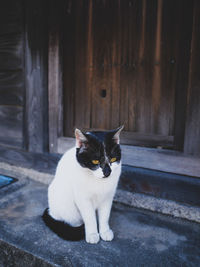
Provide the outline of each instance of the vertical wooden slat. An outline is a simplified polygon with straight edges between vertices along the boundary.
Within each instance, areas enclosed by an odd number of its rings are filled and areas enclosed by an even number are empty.
[[[192,36],[191,55],[190,68],[189,77],[189,81],[187,107],[187,116],[185,136],[184,151],[186,154],[200,155],[200,49],[199,51],[200,43],[200,36],[199,32],[200,26],[200,2],[197,0],[195,0],[194,3],[193,29]]]
[[[35,1],[26,1],[26,10],[25,21],[26,25],[25,44],[25,60],[26,78],[25,82],[26,86],[26,98],[25,121],[26,125],[25,134],[25,140],[26,148],[30,151],[39,152],[43,152],[48,150],[48,110],[47,93],[47,63],[48,53],[47,46],[48,48],[47,39],[47,1],[41,1],[37,0]]]
[[[88,32],[87,51],[87,70],[88,68],[87,75],[87,88],[89,92],[89,97],[88,101],[90,102],[90,111],[88,116],[89,124],[89,128],[92,128],[92,107],[93,103],[92,98],[92,86],[93,68],[93,37],[92,33],[93,27],[93,0],[89,0],[88,15],[88,26],[87,32]]]
[[[108,70],[108,65],[110,61],[110,42],[109,37],[113,35],[109,30],[109,16],[108,11],[106,8],[110,1],[94,1],[93,4],[93,66],[94,70],[93,73],[92,96],[93,105],[92,108],[92,127],[95,128],[103,128],[101,129],[109,128],[110,122],[110,114],[111,92],[111,87],[109,75]],[[106,94],[106,97],[101,97],[102,90],[105,90]]]
[[[161,41],[162,45],[160,66],[161,64],[161,84],[160,107],[160,112],[162,115],[159,122],[159,132],[162,133],[163,131],[168,135],[174,135],[174,122],[175,104],[175,100],[176,80],[177,74],[178,60],[177,53],[179,48],[180,26],[180,3],[177,1],[170,0],[168,1],[163,1],[162,30],[162,37]],[[168,18],[170,13],[170,19]]]
[[[62,71],[63,66],[61,60],[62,56],[61,47],[61,42],[62,38],[61,31],[61,24],[62,12],[65,6],[62,0],[59,5],[55,0],[51,0],[49,3],[49,15],[48,19],[49,23],[48,33],[49,35],[48,50],[48,98],[49,102],[48,108],[49,122],[48,127],[49,125],[49,150],[52,154],[57,152],[57,143],[58,137],[63,136],[63,102]]]
[[[143,1],[137,2],[141,5],[138,5],[138,9],[134,15],[138,17],[138,21],[131,23],[135,24],[138,30],[135,33],[134,40],[138,40],[136,48],[134,45],[133,49],[136,51],[135,62],[133,62],[135,69],[136,91],[131,85],[132,80],[130,79],[129,102],[130,109],[134,110],[134,120],[129,120],[129,131],[134,131],[134,132],[138,131],[143,132],[145,131],[145,107],[144,105],[146,88],[144,63],[145,61],[145,44],[146,38],[145,34],[146,30],[146,13],[147,9],[146,4],[146,0],[141,0]],[[134,10],[137,7],[133,6]]]
[[[132,132],[136,131],[137,127],[136,125],[137,115],[137,106],[138,108],[137,101],[137,71],[138,65],[137,65],[139,54],[140,41],[141,41],[140,37],[142,33],[141,29],[142,25],[142,10],[144,2],[140,1],[137,2],[133,1],[129,1],[128,10],[129,10],[128,17],[128,33],[127,31],[129,42],[128,41],[127,58],[127,62],[125,68],[127,72],[128,77],[128,117],[128,129],[131,133]]]
[[[162,119],[162,114],[160,114],[160,108],[161,88],[161,67],[160,69],[161,63],[161,41],[162,21],[162,12],[163,0],[158,0],[157,5],[157,15],[156,34],[155,38],[154,57],[154,63],[153,61],[154,68],[152,84],[152,117],[151,115],[152,126],[153,132],[158,132],[159,122],[161,116]],[[161,134],[166,134],[164,133],[163,133]]]
[[[180,34],[179,41],[179,47],[177,55],[178,59],[178,65],[176,85],[175,106],[176,106],[175,113],[175,123],[174,127],[175,145],[175,149],[179,150],[183,150],[184,142],[184,133],[186,118],[187,97],[188,81],[188,74],[189,70],[190,54],[192,34],[193,10],[193,5],[194,1],[190,1],[189,6],[187,0],[185,0],[180,2],[179,11],[181,12],[180,17],[179,28]]]
[[[119,107],[119,111],[120,125],[124,124],[124,130],[128,130],[128,123],[129,125],[128,116],[129,109],[128,102],[128,95],[129,87],[128,83],[127,62],[127,56],[128,52],[127,48],[128,36],[128,19],[130,15],[130,11],[128,17],[128,7],[129,9],[128,1],[120,1],[120,29],[120,40],[118,40],[120,43],[120,50],[121,48],[120,56],[120,60],[118,64],[120,64],[120,92]],[[127,17],[123,15],[127,13]]]
[[[119,0],[117,1],[111,1],[108,12],[113,14],[110,18],[109,20],[110,32],[112,32],[112,39],[110,42],[110,62],[108,62],[108,68],[110,83],[111,96],[110,111],[109,109],[110,117],[110,123],[109,128],[113,129],[114,128],[119,127],[120,122],[119,121],[120,96],[120,67],[121,45],[121,29],[120,24],[121,18],[120,13],[121,1]]]
[[[75,92],[75,106],[77,107],[75,113],[75,126],[81,128],[85,127],[89,129],[90,123],[90,88],[88,88],[88,73],[87,58],[88,56],[87,52],[89,53],[93,52],[87,50],[88,46],[88,22],[91,23],[91,21],[89,18],[89,0],[85,1],[77,1],[76,8],[76,17],[75,26],[76,24],[75,33],[75,62],[75,72],[76,78],[75,85],[76,83]]]
[[[63,119],[64,135],[67,136],[73,136],[74,132],[75,118],[75,86],[76,78],[75,80],[76,75],[75,70],[75,20],[76,16],[75,11],[75,7],[76,1],[68,0],[64,6],[66,12],[62,15],[64,16],[63,21],[63,78],[63,95],[64,115]]]
[[[136,75],[137,75],[137,85],[136,106],[137,104],[136,113],[136,126],[135,131],[140,133],[151,134],[156,134],[155,130],[153,126],[152,115],[153,114],[152,107],[154,105],[152,95],[152,89],[154,70],[154,56],[156,35],[157,17],[157,1],[142,1],[142,12],[141,33],[139,48],[139,52],[138,67]]]

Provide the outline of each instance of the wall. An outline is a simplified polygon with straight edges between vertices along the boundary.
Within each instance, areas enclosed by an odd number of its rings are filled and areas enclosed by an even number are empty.
[[[22,0],[8,0],[1,3],[0,14],[0,142],[7,145],[21,148],[23,145],[23,117],[24,95],[24,45],[23,24],[24,20]]]
[[[60,18],[63,13],[70,12],[70,8],[64,9],[61,4],[71,3],[68,1],[59,1],[60,9],[55,11],[55,7],[58,7],[58,1],[36,0],[7,0],[1,5],[0,14],[0,144],[39,153],[47,152],[49,143],[48,122],[49,124],[48,104],[48,68],[51,69],[53,62],[48,66],[48,57],[49,13],[53,18],[51,27],[55,26],[56,23],[63,22]],[[181,123],[185,128],[181,135],[185,134],[184,141],[184,150],[186,153],[200,155],[200,98],[199,51],[200,41],[198,32],[200,21],[200,3],[198,0],[190,1],[184,0],[183,8],[189,4],[193,13],[193,22],[191,44],[191,52],[189,56],[189,77],[182,77],[180,72],[178,77],[179,85],[179,93],[178,98],[179,106],[181,107],[182,99],[180,92],[185,91],[185,87],[188,79],[188,84],[186,110],[180,108],[179,112],[186,112],[186,121],[180,121],[176,120],[176,124]],[[59,113],[57,123],[52,125],[51,131],[59,133],[59,127],[63,122]],[[64,43],[61,37],[60,42],[56,39],[57,46]],[[55,117],[58,115],[50,110],[50,115]],[[163,7],[170,1],[163,0]],[[180,58],[184,58],[184,53],[180,53]],[[50,82],[55,77],[53,76],[49,78]],[[183,31],[182,39],[186,38]],[[57,69],[58,74],[63,69]],[[79,27],[81,21],[75,25]],[[183,48],[178,51],[187,51]],[[52,34],[51,41],[55,38]],[[187,28],[185,34],[189,32]],[[57,35],[56,30],[53,34]],[[92,3],[89,0],[85,2]],[[62,136],[61,132],[58,136]],[[59,91],[61,87],[59,84]]]
[[[21,148],[35,152],[43,152],[48,150],[48,88],[47,84],[48,54],[48,19],[47,15],[48,9],[47,1],[17,0],[7,0],[1,5],[0,14],[0,143],[7,146],[11,146],[17,148]]]

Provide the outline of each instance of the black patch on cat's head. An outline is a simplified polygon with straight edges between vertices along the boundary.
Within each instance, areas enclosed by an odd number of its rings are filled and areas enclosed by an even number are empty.
[[[119,135],[123,127],[119,128],[114,130],[108,131],[92,131],[84,133],[79,130],[76,130],[76,134],[75,132],[77,143],[76,156],[77,160],[82,167],[88,168],[92,170],[95,170],[101,167],[105,177],[108,177],[111,172],[110,164],[111,165],[110,161],[112,158],[116,158],[116,162],[119,163],[121,159],[121,151],[119,143]],[[100,164],[93,164],[92,161],[94,160],[98,160]]]

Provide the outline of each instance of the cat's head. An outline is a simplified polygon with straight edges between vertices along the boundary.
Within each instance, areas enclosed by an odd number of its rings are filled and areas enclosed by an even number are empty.
[[[77,160],[82,167],[90,169],[96,177],[100,178],[104,178],[109,177],[114,170],[120,166],[121,156],[121,151],[119,143],[120,143],[120,133],[123,128],[123,125],[117,129],[108,131],[93,131],[84,133],[78,129],[75,130],[76,142],[76,156]]]

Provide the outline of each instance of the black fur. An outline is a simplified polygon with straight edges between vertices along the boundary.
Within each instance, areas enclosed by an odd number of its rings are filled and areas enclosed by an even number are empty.
[[[52,231],[65,240],[73,241],[77,241],[81,240],[85,238],[85,229],[84,224],[79,227],[73,227],[68,224],[61,221],[56,220],[50,216],[48,210],[50,209],[46,208],[44,212],[42,217],[45,223]]]
[[[87,141],[83,142],[81,147],[77,149],[76,154],[77,160],[82,167],[88,168],[92,170],[96,170],[97,168],[101,167],[103,172],[105,176],[103,177],[107,177],[110,175],[111,171],[110,165],[106,163],[105,160],[104,149],[106,152],[106,154],[109,159],[114,158],[118,160],[115,162],[119,163],[121,159],[121,152],[120,145],[116,143],[113,139],[114,134],[120,129],[115,129],[117,130],[105,131],[90,131],[92,132],[83,133],[86,138]],[[96,165],[92,163],[92,160],[98,160],[100,163]]]

